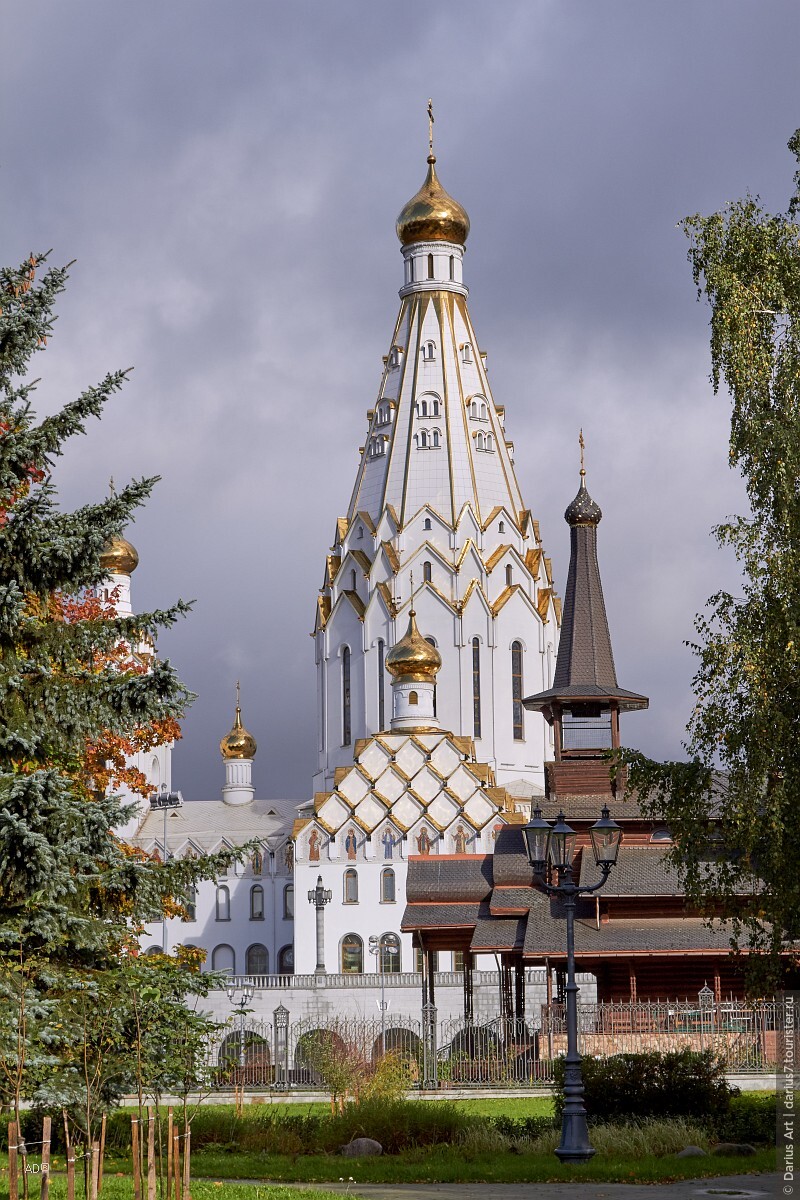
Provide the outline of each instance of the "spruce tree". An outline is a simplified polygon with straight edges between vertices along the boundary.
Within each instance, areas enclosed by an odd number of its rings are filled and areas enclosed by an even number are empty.
[[[191,884],[214,873],[230,856],[161,863],[127,846],[116,834],[130,811],[109,789],[104,748],[118,739],[124,745],[144,729],[180,719],[191,697],[170,663],[154,657],[144,670],[125,649],[151,642],[188,610],[181,601],[162,611],[124,616],[86,604],[104,577],[99,555],[151,493],[156,478],[138,479],[114,495],[69,512],[59,506],[51,469],[70,438],[82,433],[124,383],[126,371],[113,372],[48,418],[37,421],[30,403],[35,387],[28,374],[53,332],[55,301],[66,285],[67,269],[46,266],[46,256],[33,255],[18,268],[0,270],[0,1097],[18,1106],[23,1099],[72,1108],[89,1139],[95,1113],[131,1085],[135,1072],[129,1045],[132,1010],[124,1005],[137,931],[154,913],[175,912],[175,900]],[[205,992],[209,981],[172,959],[152,964],[169,982],[145,991],[145,1003]],[[140,987],[143,961],[130,977]]]

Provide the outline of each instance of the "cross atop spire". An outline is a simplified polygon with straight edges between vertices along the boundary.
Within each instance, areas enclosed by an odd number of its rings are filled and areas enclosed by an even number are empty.
[[[433,101],[429,98],[427,109],[429,128],[429,150],[428,163],[432,164],[436,161],[433,148],[433,127],[435,119],[433,112]]]
[[[583,480],[586,474],[584,458],[585,444],[582,428],[582,426],[579,434],[580,458],[580,475]]]
[[[236,707],[237,711],[240,711],[240,682],[237,678],[236,685]]]

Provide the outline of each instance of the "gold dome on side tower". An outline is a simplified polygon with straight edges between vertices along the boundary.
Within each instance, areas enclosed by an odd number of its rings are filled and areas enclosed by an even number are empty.
[[[100,554],[100,566],[108,574],[116,574],[129,575],[135,570],[139,563],[138,553],[133,545],[120,535],[112,538]]]
[[[434,682],[443,660],[437,649],[420,634],[416,622],[416,614],[412,607],[409,616],[409,624],[406,633],[387,654],[385,664],[387,670],[397,679],[414,682]]]
[[[257,750],[257,743],[253,736],[244,728],[241,718],[240,695],[239,683],[237,681],[237,699],[235,720],[232,729],[220,742],[220,751],[224,759],[253,759]]]
[[[396,222],[397,236],[403,246],[424,241],[448,241],[463,245],[468,237],[470,224],[466,210],[442,188],[435,170],[436,157],[433,152],[433,120],[432,101],[428,101],[429,139],[428,172],[422,187],[407,203],[401,211]]]

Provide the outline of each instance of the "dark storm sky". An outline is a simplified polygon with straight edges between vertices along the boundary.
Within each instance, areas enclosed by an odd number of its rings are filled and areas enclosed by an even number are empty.
[[[308,635],[336,516],[345,511],[392,327],[402,273],[393,219],[425,175],[427,98],[434,97],[438,162],[443,184],[465,205],[473,222],[465,266],[473,318],[488,361],[495,400],[505,405],[524,497],[535,512],[563,594],[569,550],[563,511],[577,488],[577,429],[585,428],[590,489],[602,507],[601,565],[620,684],[651,696],[650,712],[627,718],[626,739],[659,756],[677,756],[691,705],[692,656],[682,645],[705,598],[720,585],[735,585],[735,569],[709,537],[712,525],[743,506],[741,484],[727,467],[728,402],[708,386],[707,309],[695,302],[680,219],[693,211],[711,212],[750,188],[774,209],[786,208],[794,170],[785,143],[800,120],[800,11],[796,1],[606,0],[420,2],[201,0],[112,4],[105,0],[7,2],[2,16],[3,262],[52,246],[54,262],[77,259],[53,343],[37,362],[39,411],[50,411],[116,366],[136,366],[123,393],[57,465],[65,504],[96,498],[114,478],[158,473],[164,478],[130,533],[142,559],[133,583],[138,608],[195,597],[195,612],[160,645],[198,695],[175,758],[174,780],[188,798],[215,798],[223,782],[217,742],[231,725],[234,681],[241,676],[245,721],[260,743],[254,776],[261,795],[303,797],[315,765],[313,645]]]

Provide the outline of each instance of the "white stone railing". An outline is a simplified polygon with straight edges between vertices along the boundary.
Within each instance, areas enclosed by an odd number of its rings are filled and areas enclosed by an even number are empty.
[[[363,973],[331,973],[319,976],[312,974],[290,974],[246,976],[238,975],[228,977],[225,985],[233,984],[240,986],[248,982],[258,991],[279,989],[312,990],[323,988],[372,988],[381,986],[381,980],[387,988],[422,988],[422,974],[417,972],[402,972],[381,974],[376,972]],[[460,971],[435,972],[434,987],[463,987],[464,977]],[[498,971],[474,971],[473,976],[473,987],[498,987],[500,980]],[[544,983],[545,973],[543,969],[529,968],[525,971],[527,983]]]

